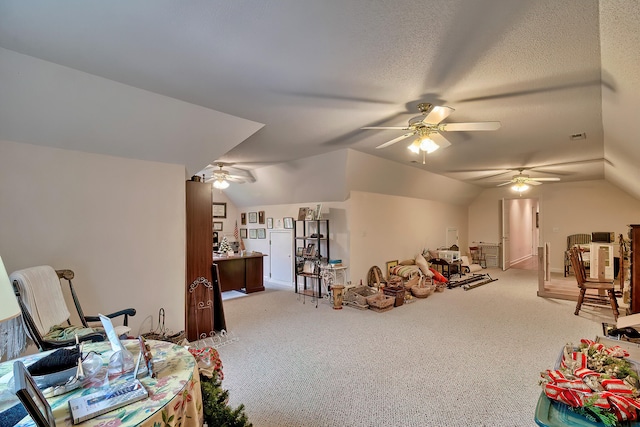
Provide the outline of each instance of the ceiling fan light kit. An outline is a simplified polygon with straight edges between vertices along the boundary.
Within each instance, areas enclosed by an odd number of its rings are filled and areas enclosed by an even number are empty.
[[[431,153],[440,148],[444,148],[451,145],[442,134],[444,132],[456,131],[497,130],[501,126],[500,122],[440,123],[445,119],[455,110],[451,107],[445,106],[438,106],[428,103],[422,103],[418,105],[421,115],[413,117],[408,121],[408,125],[399,127],[395,126],[387,127],[364,127],[360,129],[397,130],[404,130],[408,132],[376,147],[378,149],[382,149],[411,136],[418,135],[418,138],[411,144],[407,147],[414,153],[419,154],[421,150],[423,153]]]
[[[409,150],[418,155],[420,151],[426,152],[428,155],[441,147],[427,135],[424,135],[414,140],[408,147]]]
[[[514,184],[511,188],[515,191],[521,193],[529,189],[530,188],[528,184],[521,182],[523,183],[518,183]]]
[[[225,180],[223,179],[219,179],[218,177],[213,183],[213,187],[220,190],[228,188],[230,184]]]

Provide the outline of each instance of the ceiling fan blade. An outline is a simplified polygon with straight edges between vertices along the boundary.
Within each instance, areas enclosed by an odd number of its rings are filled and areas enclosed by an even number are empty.
[[[376,149],[381,149],[389,146],[393,144],[409,137],[415,134],[417,132],[413,131],[405,134],[399,137],[393,139],[383,144],[379,145]]]
[[[547,182],[560,181],[560,178],[554,177],[551,177],[547,178],[529,178],[529,180],[543,182]]]
[[[453,108],[446,106],[434,106],[426,115],[422,122],[429,124],[439,124],[443,120],[447,118],[454,110]]]
[[[434,132],[429,135],[429,138],[433,140],[439,147],[440,148],[445,148],[451,145],[451,143],[443,136],[440,133]]]
[[[533,170],[533,169],[550,167],[561,166],[575,165],[582,164],[598,162],[603,162],[609,165],[613,165],[612,162],[605,158],[598,158],[594,159],[588,159],[584,160],[572,161],[556,163],[545,164],[536,166],[532,166],[527,169]]]
[[[536,185],[541,185],[542,183],[537,181],[530,178],[525,181],[525,184],[529,185],[538,186]]]
[[[441,129],[444,131],[490,131],[499,129],[501,127],[501,123],[496,121],[491,122],[479,122],[457,123],[446,123],[441,125]]]
[[[478,177],[472,180],[477,180],[490,179],[499,176],[509,173],[511,173],[511,171],[507,170],[506,171],[495,173],[493,173],[489,175]],[[485,170],[474,170],[470,172],[485,172]],[[487,170],[486,172],[491,172],[491,170]],[[455,171],[453,172],[457,172],[459,171]]]
[[[512,181],[508,181],[506,182],[502,182],[504,183],[497,184],[497,187],[508,185],[513,183]]]
[[[390,130],[408,130],[411,128],[404,126],[406,127],[393,126],[395,127],[363,127],[359,129],[367,129]]]

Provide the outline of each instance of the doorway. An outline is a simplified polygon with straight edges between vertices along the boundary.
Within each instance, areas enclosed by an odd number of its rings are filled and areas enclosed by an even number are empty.
[[[540,239],[540,206],[537,198],[502,199],[501,235],[502,245],[502,264],[503,270],[511,268],[531,270],[537,270],[537,249]]]
[[[291,230],[275,230],[270,232],[269,240],[270,248],[269,258],[270,260],[270,281],[276,283],[293,287],[293,242]]]

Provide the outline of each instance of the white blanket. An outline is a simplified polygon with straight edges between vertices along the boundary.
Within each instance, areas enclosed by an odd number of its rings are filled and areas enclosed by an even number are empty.
[[[17,281],[22,298],[24,304],[31,315],[37,328],[41,335],[48,333],[51,327],[62,323],[69,319],[70,315],[65,302],[58,276],[54,269],[49,266],[39,266],[16,271],[10,275],[11,282]]]

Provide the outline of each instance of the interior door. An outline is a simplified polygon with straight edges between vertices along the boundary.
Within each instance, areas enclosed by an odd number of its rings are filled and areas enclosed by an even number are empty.
[[[269,252],[271,281],[293,286],[293,252],[292,233],[288,230],[278,230],[276,231],[271,231],[269,240],[270,246],[270,254]]]
[[[509,222],[510,214],[510,206],[507,200],[503,198],[501,200],[501,234],[502,256],[502,269],[506,270],[510,268],[510,220]]]

